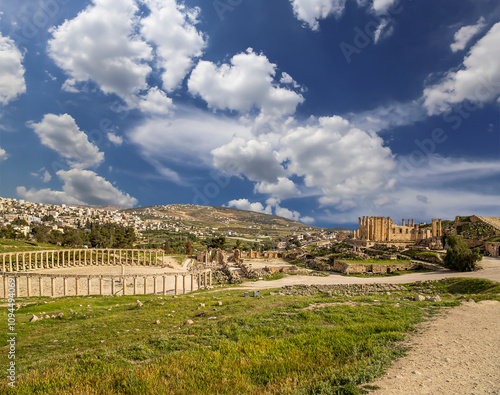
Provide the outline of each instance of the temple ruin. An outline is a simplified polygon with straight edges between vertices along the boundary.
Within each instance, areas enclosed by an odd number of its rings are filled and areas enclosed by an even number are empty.
[[[390,217],[364,216],[358,218],[359,224],[358,230],[354,232],[354,240],[359,241],[361,245],[366,245],[374,243],[390,243],[394,244],[401,243],[418,243],[431,238],[437,238],[443,236],[442,225],[442,219],[432,219],[431,229],[421,229],[419,225],[415,223],[414,219],[407,219],[405,224],[405,219],[402,219],[402,225],[396,225]]]

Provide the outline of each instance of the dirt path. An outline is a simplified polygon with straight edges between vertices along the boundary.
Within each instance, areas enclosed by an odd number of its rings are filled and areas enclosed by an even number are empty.
[[[360,284],[389,283],[396,284],[411,283],[416,281],[439,280],[444,278],[457,277],[482,278],[500,282],[500,258],[484,257],[480,264],[484,269],[474,272],[462,273],[449,270],[430,272],[403,274],[405,275],[386,277],[353,277],[343,276],[337,273],[324,277],[300,275],[287,276],[281,279],[271,281],[243,282],[242,287],[246,288],[265,289],[282,287],[286,285],[341,284]]]
[[[385,375],[372,384],[381,388],[373,393],[377,395],[446,394],[500,394],[500,360],[498,356],[500,349],[500,301],[482,301],[478,303],[464,302],[461,306],[450,309],[436,319],[425,323],[421,328],[420,333],[411,338],[408,343],[412,349],[407,356],[398,360],[390,367]]]

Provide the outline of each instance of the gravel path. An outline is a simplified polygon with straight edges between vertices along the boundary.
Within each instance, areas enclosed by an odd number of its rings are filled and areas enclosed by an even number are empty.
[[[498,356],[500,349],[500,301],[482,301],[477,303],[465,301],[461,306],[450,309],[436,319],[425,323],[422,327],[420,333],[412,337],[408,343],[412,349],[407,356],[398,360],[390,367],[385,375],[372,384],[381,388],[373,393],[377,395],[446,394],[500,394],[500,360]]]

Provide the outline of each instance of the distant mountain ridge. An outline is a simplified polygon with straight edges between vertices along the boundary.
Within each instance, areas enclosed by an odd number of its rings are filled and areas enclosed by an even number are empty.
[[[144,219],[169,220],[176,219],[184,224],[201,228],[205,227],[224,231],[250,234],[267,233],[270,235],[280,235],[285,233],[302,232],[310,231],[315,232],[323,229],[307,225],[285,218],[273,215],[225,207],[200,206],[184,204],[170,204],[120,210],[123,212],[137,215]]]

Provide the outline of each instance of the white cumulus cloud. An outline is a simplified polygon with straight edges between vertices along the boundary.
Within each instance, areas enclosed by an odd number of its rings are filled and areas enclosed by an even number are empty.
[[[124,141],[122,136],[119,136],[111,132],[108,132],[107,135],[109,141],[118,146],[123,144],[123,140]]]
[[[174,0],[144,0],[152,13],[141,21],[142,33],[147,40],[155,43],[156,47],[158,67],[163,70],[162,74],[163,86],[168,92],[177,88],[193,65],[193,59],[202,55],[206,42],[204,35],[194,27],[198,22],[199,8],[188,8],[183,4],[179,4]]]
[[[270,206],[265,207],[259,202],[252,203],[247,199],[238,199],[236,200],[232,200],[228,202],[228,207],[233,207],[242,210],[252,211],[267,214],[272,214],[272,210]]]
[[[265,181],[269,183],[274,183],[278,181],[278,177],[282,176],[286,173],[280,163],[279,154],[273,150],[271,144],[267,142],[262,142],[255,140],[246,141],[245,139],[236,136],[231,142],[215,149],[212,152],[215,167],[223,171],[228,168],[232,169],[231,175],[239,175],[243,174],[253,181]]]
[[[0,32],[0,104],[5,105],[16,98],[21,94],[26,92],[26,87],[24,77],[25,70],[22,64],[23,59],[23,55],[15,45],[14,41],[8,37],[3,37]]]
[[[68,90],[77,90],[78,83],[90,80],[95,81],[103,92],[116,94],[128,102],[141,90],[147,88],[146,77],[150,72],[152,68],[143,61],[152,59],[152,49],[135,31],[137,6],[133,0],[93,0],[91,4],[77,15],[74,19],[66,21],[52,31],[53,37],[48,44],[48,52],[57,65],[70,76],[65,85]]]
[[[99,165],[104,159],[104,153],[100,152],[97,146],[90,142],[86,134],[80,130],[73,117],[67,114],[58,115],[52,114],[46,114],[40,123],[28,122],[28,126],[31,127],[40,138],[42,143],[57,152],[63,157],[68,160],[68,163],[73,167],[84,168]]]
[[[63,182],[63,186],[62,191],[55,191],[47,188],[38,190],[34,188],[28,190],[23,186],[19,186],[16,190],[19,197],[30,201],[51,204],[77,204],[100,205],[106,205],[111,204],[126,207],[131,207],[137,204],[138,200],[119,190],[108,181],[91,170],[73,169],[68,171],[60,170],[56,173]]]
[[[476,35],[483,30],[486,25],[485,22],[485,18],[481,17],[475,25],[464,26],[457,31],[454,36],[454,42],[450,45],[451,51],[456,52],[460,50],[464,50],[471,39]]]
[[[140,98],[138,104],[138,108],[143,112],[151,115],[160,116],[164,116],[170,114],[174,106],[171,98],[167,97],[167,95],[157,87],[153,87],[148,91],[146,95]]]
[[[6,151],[0,147],[0,161],[6,160],[8,156],[7,155]]]
[[[332,16],[338,17],[343,13],[345,6],[346,0],[290,0],[292,4],[294,13],[297,18],[298,19],[306,24],[313,30],[319,30],[319,20]]]
[[[279,84],[275,81],[276,65],[270,62],[265,55],[254,53],[251,47],[244,53],[237,54],[230,60],[230,64],[223,64],[219,66],[209,61],[200,61],[193,71],[188,81],[189,90],[193,95],[197,95],[206,101],[209,107],[216,109],[224,109],[248,112],[255,108],[260,109],[262,113],[277,116],[281,116],[294,113],[298,104],[302,103],[304,99],[302,95],[292,90],[278,86]]]
[[[259,193],[266,194],[283,199],[299,195],[300,193],[297,188],[293,181],[285,177],[278,177],[278,181],[274,183],[270,183],[265,181],[260,182],[255,185],[254,191]]]
[[[469,54],[465,58],[463,62],[463,67],[457,71],[448,71],[441,81],[434,85],[425,88],[423,96],[425,100],[424,105],[429,115],[434,115],[442,113],[448,110],[455,104],[468,100],[478,103],[484,103],[496,100],[500,94],[500,22],[494,25],[471,49]]]
[[[369,134],[352,126],[349,122],[337,116],[320,118],[318,124],[293,129],[281,139],[282,148],[279,153],[288,159],[287,169],[289,173],[304,177],[305,186],[322,191],[320,202],[324,204],[342,205],[354,197],[370,195],[379,191],[386,183],[386,176],[395,166],[394,158],[390,149],[383,146],[383,140],[375,134]]]

